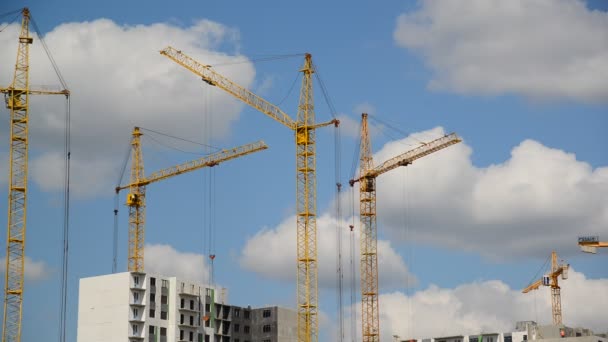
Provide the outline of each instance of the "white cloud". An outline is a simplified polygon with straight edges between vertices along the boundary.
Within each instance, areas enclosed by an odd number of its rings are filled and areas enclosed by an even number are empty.
[[[349,137],[354,138],[358,141],[360,141],[361,131],[361,113],[367,113],[373,115],[370,111],[366,111],[365,108],[360,108],[355,111],[356,115],[354,117],[344,114],[337,116],[340,121],[340,129],[343,135]],[[385,129],[384,125],[377,122],[372,119],[368,119],[368,127],[369,133],[372,138],[376,136]]]
[[[200,254],[181,252],[168,245],[158,244],[146,244],[145,249],[145,266],[147,272],[189,280],[201,283],[208,283],[209,275],[209,268],[205,256]]]
[[[393,37],[398,45],[420,54],[433,72],[433,77],[429,84],[430,88],[469,94],[493,94],[514,93],[537,99],[560,98],[594,102],[605,102],[608,96],[608,13],[588,9],[582,0],[513,0],[509,1],[493,0],[469,0],[443,1],[423,0],[417,10],[399,16]]]
[[[26,255],[24,258],[24,276],[26,281],[41,281],[46,279],[51,275],[52,271],[48,265],[43,260],[37,261],[33,260]],[[2,257],[0,261],[0,272],[5,275],[6,269],[6,257]]]
[[[141,126],[197,141],[207,138],[220,139],[228,136],[230,124],[238,119],[241,103],[220,91],[208,86],[196,76],[159,53],[160,49],[172,45],[200,61],[207,64],[228,63],[234,61],[245,62],[222,67],[220,73],[246,87],[252,84],[255,74],[252,64],[238,54],[239,32],[209,20],[201,20],[186,28],[182,28],[162,23],[148,25],[120,26],[108,19],[99,19],[91,22],[67,23],[57,26],[45,35],[45,40],[71,90],[72,118],[72,189],[76,195],[94,195],[100,192],[112,193],[133,125]],[[46,190],[60,190],[63,178],[63,127],[65,108],[63,96],[33,96],[31,103],[31,164],[33,180]],[[31,50],[31,84],[59,84],[39,42],[36,38]],[[10,25],[0,37],[0,60],[14,61],[18,31],[17,25]],[[13,75],[11,68],[1,68],[0,83],[9,84]],[[233,55],[218,51],[220,47],[234,50]],[[212,130],[204,127],[206,122],[213,122]],[[214,136],[202,138],[206,133]]]
[[[241,266],[270,278],[295,282],[296,270],[296,242],[295,217],[292,216],[281,223],[274,229],[264,229],[248,240],[242,252],[240,259]],[[318,248],[319,287],[335,287],[337,270],[336,255],[337,246],[336,223],[344,230],[342,234],[343,264],[344,279],[350,279],[350,274],[346,259],[350,242],[348,223],[344,221],[338,222],[325,214],[317,219]],[[390,242],[385,240],[378,240],[379,284],[381,288],[394,288],[402,286],[408,281],[413,283],[417,280],[409,272],[403,260],[392,247]],[[358,224],[355,228],[355,233],[356,256],[359,252],[359,235]]]
[[[552,323],[550,289],[545,287],[524,295],[520,289],[512,289],[501,280],[492,280],[464,284],[452,289],[442,288],[432,285],[409,296],[401,292],[385,293],[380,296],[381,341],[392,341],[392,335],[398,335],[402,338],[425,338],[466,334],[477,334],[481,332],[508,332],[514,330],[516,321],[535,320],[542,325]],[[608,279],[586,279],[584,275],[571,269],[569,279],[560,281],[563,321],[565,325],[573,327],[580,326],[590,328],[596,332],[603,332],[606,324],[605,316],[599,314],[608,304]],[[360,302],[357,308],[360,323]]]
[[[564,256],[578,252],[576,241],[577,235],[599,235],[603,228],[608,226],[608,205],[601,198],[608,190],[608,167],[593,168],[587,163],[576,160],[575,155],[547,147],[533,140],[525,140],[512,150],[511,158],[501,163],[485,167],[477,167],[472,164],[471,157],[472,149],[464,142],[418,160],[412,165],[389,172],[378,177],[378,219],[380,230],[397,239],[404,240],[403,227],[407,226],[411,232],[407,238],[411,241],[427,243],[478,252],[492,258],[535,256],[546,257],[553,248]],[[444,134],[443,129],[437,128],[401,140],[388,143],[373,156],[377,164],[409,149],[420,140],[426,141]]]

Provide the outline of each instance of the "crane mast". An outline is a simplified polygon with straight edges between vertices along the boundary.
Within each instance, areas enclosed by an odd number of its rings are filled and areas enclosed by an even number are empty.
[[[10,111],[10,143],[8,212],[5,287],[5,291],[2,342],[19,342],[21,338],[21,331],[25,251],[26,236],[27,182],[29,142],[29,94],[58,95],[69,96],[69,90],[55,91],[31,90],[29,82],[29,48],[33,41],[29,31],[30,13],[29,8],[23,8],[22,13],[22,19],[13,80],[10,86],[6,88],[0,88],[0,92],[5,93],[6,106]]]
[[[124,189],[129,189],[129,193],[127,197],[126,203],[129,208],[129,223],[128,268],[129,272],[144,272],[144,266],[145,216],[145,207],[146,186],[151,183],[166,179],[174,176],[207,167],[212,167],[217,165],[222,162],[263,150],[268,148],[264,142],[260,141],[227,150],[223,150],[203,157],[198,159],[157,171],[148,176],[144,176],[144,166],[141,145],[141,137],[143,134],[138,127],[133,128],[131,144],[132,148],[132,159],[130,180],[129,184],[116,187],[116,193]]]
[[[553,325],[562,325],[561,293],[561,289],[558,283],[558,278],[561,274],[563,280],[567,279],[569,266],[568,264],[560,264],[558,261],[557,255],[555,251],[553,251],[551,257],[551,273],[534,282],[522,290],[522,293],[527,293],[533,290],[537,290],[542,285],[551,287],[552,309]]]
[[[407,166],[415,160],[462,141],[454,134],[447,135],[390,159],[374,168],[373,158],[368,126],[367,113],[362,113],[360,153],[360,166],[359,177],[348,182],[352,186],[359,181],[360,199],[360,220],[361,224],[360,253],[361,298],[362,306],[362,334],[363,342],[379,342],[380,325],[378,291],[377,219],[376,208],[376,178],[380,175],[400,166]]]
[[[317,240],[316,221],[317,217],[316,196],[316,141],[315,132],[316,128],[332,125],[338,126],[339,121],[334,119],[328,122],[316,124],[315,120],[313,98],[312,75],[315,71],[311,55],[306,53],[304,64],[300,70],[303,76],[296,121],[276,106],[214,71],[211,66],[200,63],[171,47],[164,48],[160,53],[199,76],[208,84],[220,88],[240,100],[293,130],[295,134],[296,154],[296,190],[297,270],[297,333],[299,342],[318,342],[318,283]]]

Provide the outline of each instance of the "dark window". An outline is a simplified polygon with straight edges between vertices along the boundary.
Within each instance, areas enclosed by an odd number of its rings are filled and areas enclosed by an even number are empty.
[[[264,333],[271,332],[271,326],[269,325],[264,325],[263,327],[263,331]]]
[[[203,337],[202,333],[198,333],[198,340],[196,341],[200,342],[203,342]]]
[[[133,278],[135,286],[136,285],[140,284],[139,283],[139,276],[134,276]]]
[[[266,318],[271,316],[271,310],[263,310],[263,317]]]
[[[155,303],[155,295],[156,294],[152,293],[150,295],[150,303]]]
[[[169,287],[169,283],[168,280],[164,280],[163,278],[162,282],[162,286],[163,288],[167,288]]]
[[[246,334],[250,332],[250,327],[248,326],[244,326],[244,333],[246,333]]]
[[[184,308],[184,300],[182,297],[180,300],[180,308]]]
[[[149,312],[149,316],[150,318],[154,318],[155,316],[155,311],[154,309],[150,309]]]
[[[205,305],[205,310],[206,312],[210,312],[210,305],[211,304],[207,303]]]
[[[189,341],[193,341],[193,333],[191,330],[189,333]]]
[[[239,308],[235,308],[234,311],[234,317],[240,317],[240,310]]]
[[[183,340],[184,338],[184,331],[182,330],[180,330],[180,340],[184,341]]]
[[[244,312],[244,318],[246,319],[250,319],[250,311],[246,310]]]
[[[504,342],[512,342],[512,336],[504,336]]]
[[[267,340],[263,340],[263,342],[271,342],[271,340],[269,339],[265,339]]]
[[[194,300],[190,300],[190,310],[194,310]]]
[[[161,304],[166,304],[168,303],[168,299],[166,295],[161,295]]]
[[[240,326],[239,324],[234,324],[234,332],[239,332]]]
[[[167,336],[167,333],[166,328],[162,327],[160,329],[160,336]]]
[[[156,284],[156,279],[153,277],[151,277],[150,280],[150,284],[151,286],[155,286]]]
[[[190,326],[194,326],[194,317],[192,316],[190,316],[189,320],[190,318]]]
[[[527,339],[527,335],[523,335],[523,340],[526,341]]]
[[[184,315],[182,314],[180,314],[180,324],[183,324],[184,322]]]
[[[161,311],[160,316],[161,320],[167,320],[167,312],[165,311]]]
[[[149,327],[149,332],[150,334],[154,334],[155,332],[155,327],[151,325]]]

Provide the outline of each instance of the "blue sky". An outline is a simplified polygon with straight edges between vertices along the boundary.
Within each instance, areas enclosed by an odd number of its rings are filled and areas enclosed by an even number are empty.
[[[433,139],[443,132],[457,132],[465,142],[378,180],[379,233],[388,257],[381,272],[383,294],[410,309],[408,316],[444,308],[424,306],[418,299],[436,296],[434,285],[445,290],[442,294],[463,303],[463,310],[453,314],[471,318],[441,330],[397,324],[404,314],[387,304],[383,312],[383,337],[388,338],[394,333],[420,337],[476,326],[500,329],[516,320],[550,321],[548,310],[531,313],[537,300],[550,310],[548,289],[522,298],[516,293],[529,283],[554,248],[575,270],[570,291],[564,281],[564,323],[604,328],[608,322],[579,313],[575,302],[589,303],[591,288],[608,293],[608,273],[605,250],[594,256],[578,252],[576,236],[589,233],[607,238],[608,145],[607,62],[608,5],[601,1],[540,1],[487,2],[439,3],[434,1],[332,4],[324,2],[289,3],[157,2],[125,2],[33,1],[1,3],[0,14],[28,5],[73,93],[73,183],[69,288],[69,341],[76,341],[77,289],[79,278],[109,273],[112,265],[113,191],[133,124],[221,147],[231,147],[263,139],[271,149],[223,164],[214,170],[216,282],[228,288],[234,305],[295,305],[294,266],[286,244],[295,201],[293,135],[283,126],[209,87],[158,53],[168,43],[205,62],[207,57],[220,63],[247,62],[217,66],[217,70],[258,93],[294,116],[300,81],[290,91],[303,57],[255,63],[249,62],[262,57],[310,52],[341,122],[341,182],[346,185],[351,172],[362,109],[376,117],[372,142],[377,163],[415,145],[402,134],[417,133],[419,139]],[[26,254],[39,265],[39,271],[26,282],[23,341],[33,341],[39,332],[55,337],[59,304],[60,248],[62,220],[60,174],[62,99],[36,99],[32,105],[32,154]],[[209,172],[197,172],[148,186],[146,242],[153,245],[169,245],[180,253],[204,254]],[[318,215],[327,217],[319,227],[325,255],[320,301],[325,322],[335,321],[335,252],[332,245],[335,162],[332,128],[318,130]],[[145,135],[144,142],[145,173],[196,157],[159,146]],[[15,25],[1,32],[0,83],[9,84],[16,46]],[[32,84],[57,84],[38,44],[32,47]],[[501,306],[496,297],[511,298],[523,308],[497,308],[492,321],[467,293],[476,293],[491,307]],[[127,209],[120,207],[119,270],[126,270]],[[318,84],[315,90],[317,121],[332,119]],[[347,187],[342,198],[344,229],[352,214],[350,208],[351,192]],[[177,270],[188,275],[193,268],[207,269],[196,260]],[[594,309],[608,304],[607,297],[596,294]],[[328,341],[334,332],[326,322],[321,335]],[[7,136],[7,116],[3,114],[2,136]],[[350,304],[348,282],[344,289],[344,301]],[[343,252],[345,265],[349,262],[346,239]],[[175,145],[174,141],[151,134],[153,138]],[[2,160],[8,160],[6,147],[0,149]],[[391,130],[380,122],[388,122],[401,131]],[[193,151],[195,146],[179,146]]]

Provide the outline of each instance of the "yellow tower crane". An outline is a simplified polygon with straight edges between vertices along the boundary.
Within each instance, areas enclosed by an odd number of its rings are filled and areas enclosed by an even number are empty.
[[[144,272],[144,266],[145,207],[146,185],[181,174],[189,172],[206,167],[213,167],[220,163],[256,152],[267,149],[267,145],[261,141],[227,150],[223,150],[186,163],[163,169],[155,172],[146,177],[144,175],[144,170],[143,157],[141,149],[141,139],[142,134],[139,127],[134,127],[132,134],[132,149],[130,183],[116,187],[116,193],[123,189],[129,189],[129,193],[127,196],[126,204],[129,208],[129,223],[128,268],[129,272]]]
[[[543,277],[531,284],[522,290],[523,294],[537,289],[542,285],[551,287],[552,308],[553,325],[562,325],[562,317],[561,300],[560,287],[558,283],[558,278],[561,274],[563,280],[567,279],[569,266],[568,264],[558,263],[557,255],[554,250],[551,255],[551,273],[543,276]]]
[[[200,63],[172,47],[167,47],[159,52],[199,76],[208,84],[220,88],[233,96],[293,130],[295,134],[296,154],[296,179],[297,189],[296,200],[297,222],[297,309],[298,313],[297,332],[299,342],[316,342],[318,338],[318,281],[316,221],[316,148],[315,129],[333,124],[337,126],[340,122],[335,119],[325,123],[315,124],[315,118],[313,100],[312,75],[315,71],[310,54],[306,54],[304,65],[301,70],[303,77],[296,121],[277,106],[269,102],[214,71],[211,66]]]
[[[599,236],[582,236],[578,238],[578,244],[583,252],[593,254],[597,253],[597,248],[608,248],[608,241],[599,241]]]
[[[25,251],[26,233],[26,211],[29,138],[29,95],[62,95],[69,96],[69,90],[55,91],[34,90],[30,89],[29,78],[29,46],[34,42],[29,30],[30,16],[29,8],[23,8],[22,13],[22,20],[13,81],[9,87],[0,88],[0,92],[5,93],[6,105],[10,112],[10,153],[7,242],[4,309],[2,342],[19,342],[21,338],[21,331]]]
[[[380,341],[378,290],[378,271],[376,205],[376,178],[380,175],[401,166],[408,166],[418,159],[457,143],[462,140],[454,133],[444,136],[390,159],[376,167],[374,166],[366,112],[362,116],[360,155],[360,168],[359,177],[348,182],[352,186],[359,181],[360,197],[360,218],[361,226],[360,249],[360,265],[362,312],[362,342],[376,342]]]

